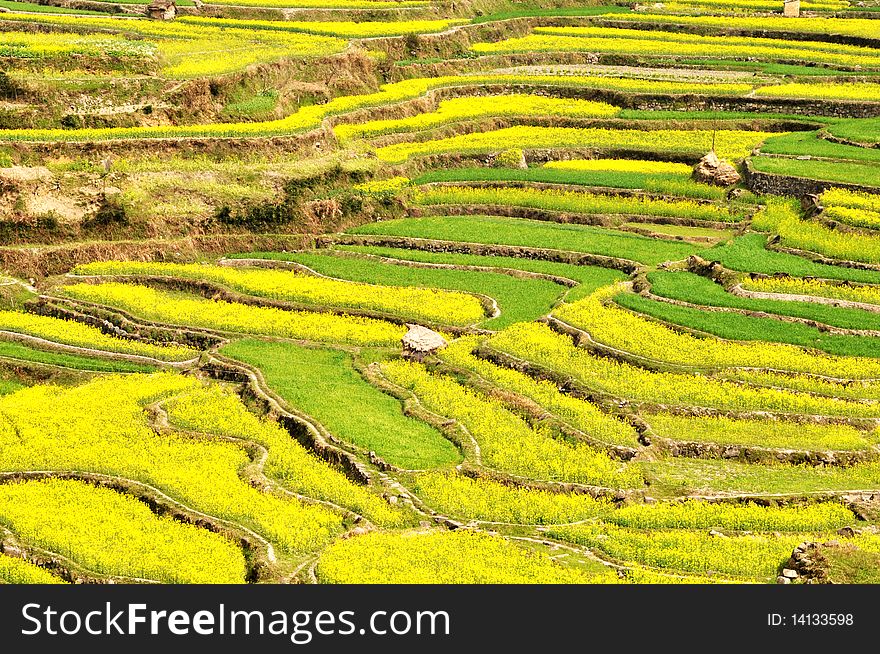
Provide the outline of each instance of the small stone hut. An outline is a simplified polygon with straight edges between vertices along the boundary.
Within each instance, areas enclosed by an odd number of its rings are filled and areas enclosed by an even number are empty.
[[[783,11],[784,17],[800,17],[800,0],[784,0]]]
[[[175,0],[154,0],[147,6],[146,13],[149,18],[157,20],[172,20],[176,18],[177,10]]]
[[[409,329],[402,339],[403,353],[404,357],[418,361],[422,361],[426,355],[446,346],[447,342],[442,335],[432,330],[420,325],[412,324],[406,324]]]

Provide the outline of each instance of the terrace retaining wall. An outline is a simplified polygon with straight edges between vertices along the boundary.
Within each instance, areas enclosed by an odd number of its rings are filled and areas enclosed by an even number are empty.
[[[830,188],[835,187],[865,193],[876,194],[880,193],[880,188],[842,182],[818,180],[758,171],[753,168],[750,160],[746,159],[743,168],[745,185],[756,194],[769,194],[791,196],[802,198],[808,195],[818,195]]]

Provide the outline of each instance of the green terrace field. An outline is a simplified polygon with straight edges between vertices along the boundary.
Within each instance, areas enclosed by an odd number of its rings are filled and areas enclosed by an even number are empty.
[[[800,582],[876,583],[880,538],[880,39],[871,7],[835,0],[804,0],[798,19],[766,0],[683,0],[651,6],[517,4],[496,0],[471,5],[373,0],[225,0],[205,5],[180,2],[174,20],[150,20],[144,2],[88,3],[88,9],[4,0],[0,24],[0,583],[782,583],[795,547],[813,542],[824,571]]]

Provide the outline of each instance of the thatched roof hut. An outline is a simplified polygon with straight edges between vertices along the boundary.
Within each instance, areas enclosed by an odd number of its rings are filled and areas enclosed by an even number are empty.
[[[404,356],[420,361],[428,354],[446,346],[447,342],[442,335],[432,330],[420,325],[414,324],[406,324],[409,329],[402,339],[403,351]]]

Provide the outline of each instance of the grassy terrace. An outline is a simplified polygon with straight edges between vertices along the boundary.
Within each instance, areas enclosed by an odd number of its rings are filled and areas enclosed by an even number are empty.
[[[103,575],[200,583],[773,583],[798,543],[822,543],[814,558],[833,582],[878,582],[880,469],[880,193],[880,43],[879,0],[801,0],[801,18],[785,18],[772,0],[674,0],[652,7],[363,0],[219,0],[200,9],[183,0],[175,21],[148,20],[143,0],[88,5],[89,10],[0,0],[0,161],[0,477],[78,471],[90,478],[0,483],[0,582],[101,582]],[[712,149],[743,176],[732,185],[699,183],[693,166]],[[446,343],[425,356],[404,336],[414,323],[438,331]],[[747,168],[788,177],[785,196],[772,194]],[[798,196],[820,192],[818,211]],[[233,366],[255,373],[244,385]],[[112,488],[90,476],[119,479]]]
[[[861,163],[845,161],[801,160],[786,158],[756,157],[751,160],[753,168],[758,171],[826,181],[848,183],[875,187],[880,186],[880,166],[874,163]]]
[[[777,342],[817,349],[834,355],[874,357],[880,356],[880,339],[872,337],[830,334],[811,326],[727,312],[709,312],[650,299],[630,293],[623,293],[615,296],[615,302],[623,307],[654,318],[729,340]]]
[[[312,417],[340,439],[376,453],[391,464],[409,469],[418,469],[448,466],[460,462],[461,455],[453,444],[425,423],[403,415],[400,402],[375,388],[365,381],[353,366],[351,355],[344,352],[303,347],[292,344],[248,339],[234,342],[222,348],[222,354],[258,367],[263,373],[269,386],[290,405]]]
[[[500,273],[419,268],[350,256],[316,253],[281,253],[271,257],[300,263],[322,274],[337,278],[403,287],[448,289],[479,293],[495,300],[501,312],[500,316],[482,322],[483,327],[497,329],[519,321],[533,320],[548,312],[565,291],[565,287],[548,280],[538,279],[519,279]]]
[[[405,261],[462,266],[477,266],[495,268],[503,268],[557,276],[576,281],[578,285],[567,292],[566,299],[570,301],[591,293],[600,287],[625,279],[625,275],[619,271],[592,266],[566,264],[557,262],[498,256],[488,256],[454,253],[437,253],[425,251],[396,248],[361,246],[337,246],[338,250],[354,252]]]
[[[413,184],[426,184],[440,182],[503,181],[548,183],[633,189],[643,189],[648,191],[702,199],[721,199],[724,194],[722,189],[689,181],[686,175],[662,173],[628,172],[601,170],[569,170],[543,167],[525,169],[455,168],[429,171],[420,175],[413,180]]]
[[[743,297],[727,292],[723,287],[704,277],[686,272],[661,272],[648,273],[648,279],[651,284],[651,292],[656,295],[697,305],[738,309],[797,317],[847,329],[864,330],[880,330],[880,314],[857,309],[841,308],[818,304],[779,300],[759,300]]]
[[[824,159],[842,160],[867,164],[874,162],[880,162],[880,152],[876,149],[858,147],[837,143],[821,138],[818,132],[795,132],[784,135],[772,137],[766,140],[760,149],[764,153],[797,156],[808,156]]]
[[[760,234],[746,234],[714,248],[707,250],[701,255],[710,260],[719,262],[733,270],[745,272],[753,272],[771,275],[781,273],[799,277],[815,277],[864,283],[880,284],[880,271],[862,270],[817,263],[803,257],[767,249],[767,236]]]
[[[557,224],[520,219],[484,216],[463,216],[459,217],[429,216],[429,217],[392,220],[362,226],[349,230],[351,234],[398,236],[495,245],[521,246],[571,251],[630,259],[651,265],[665,261],[682,259],[703,249],[700,245],[658,240],[594,227]]]

